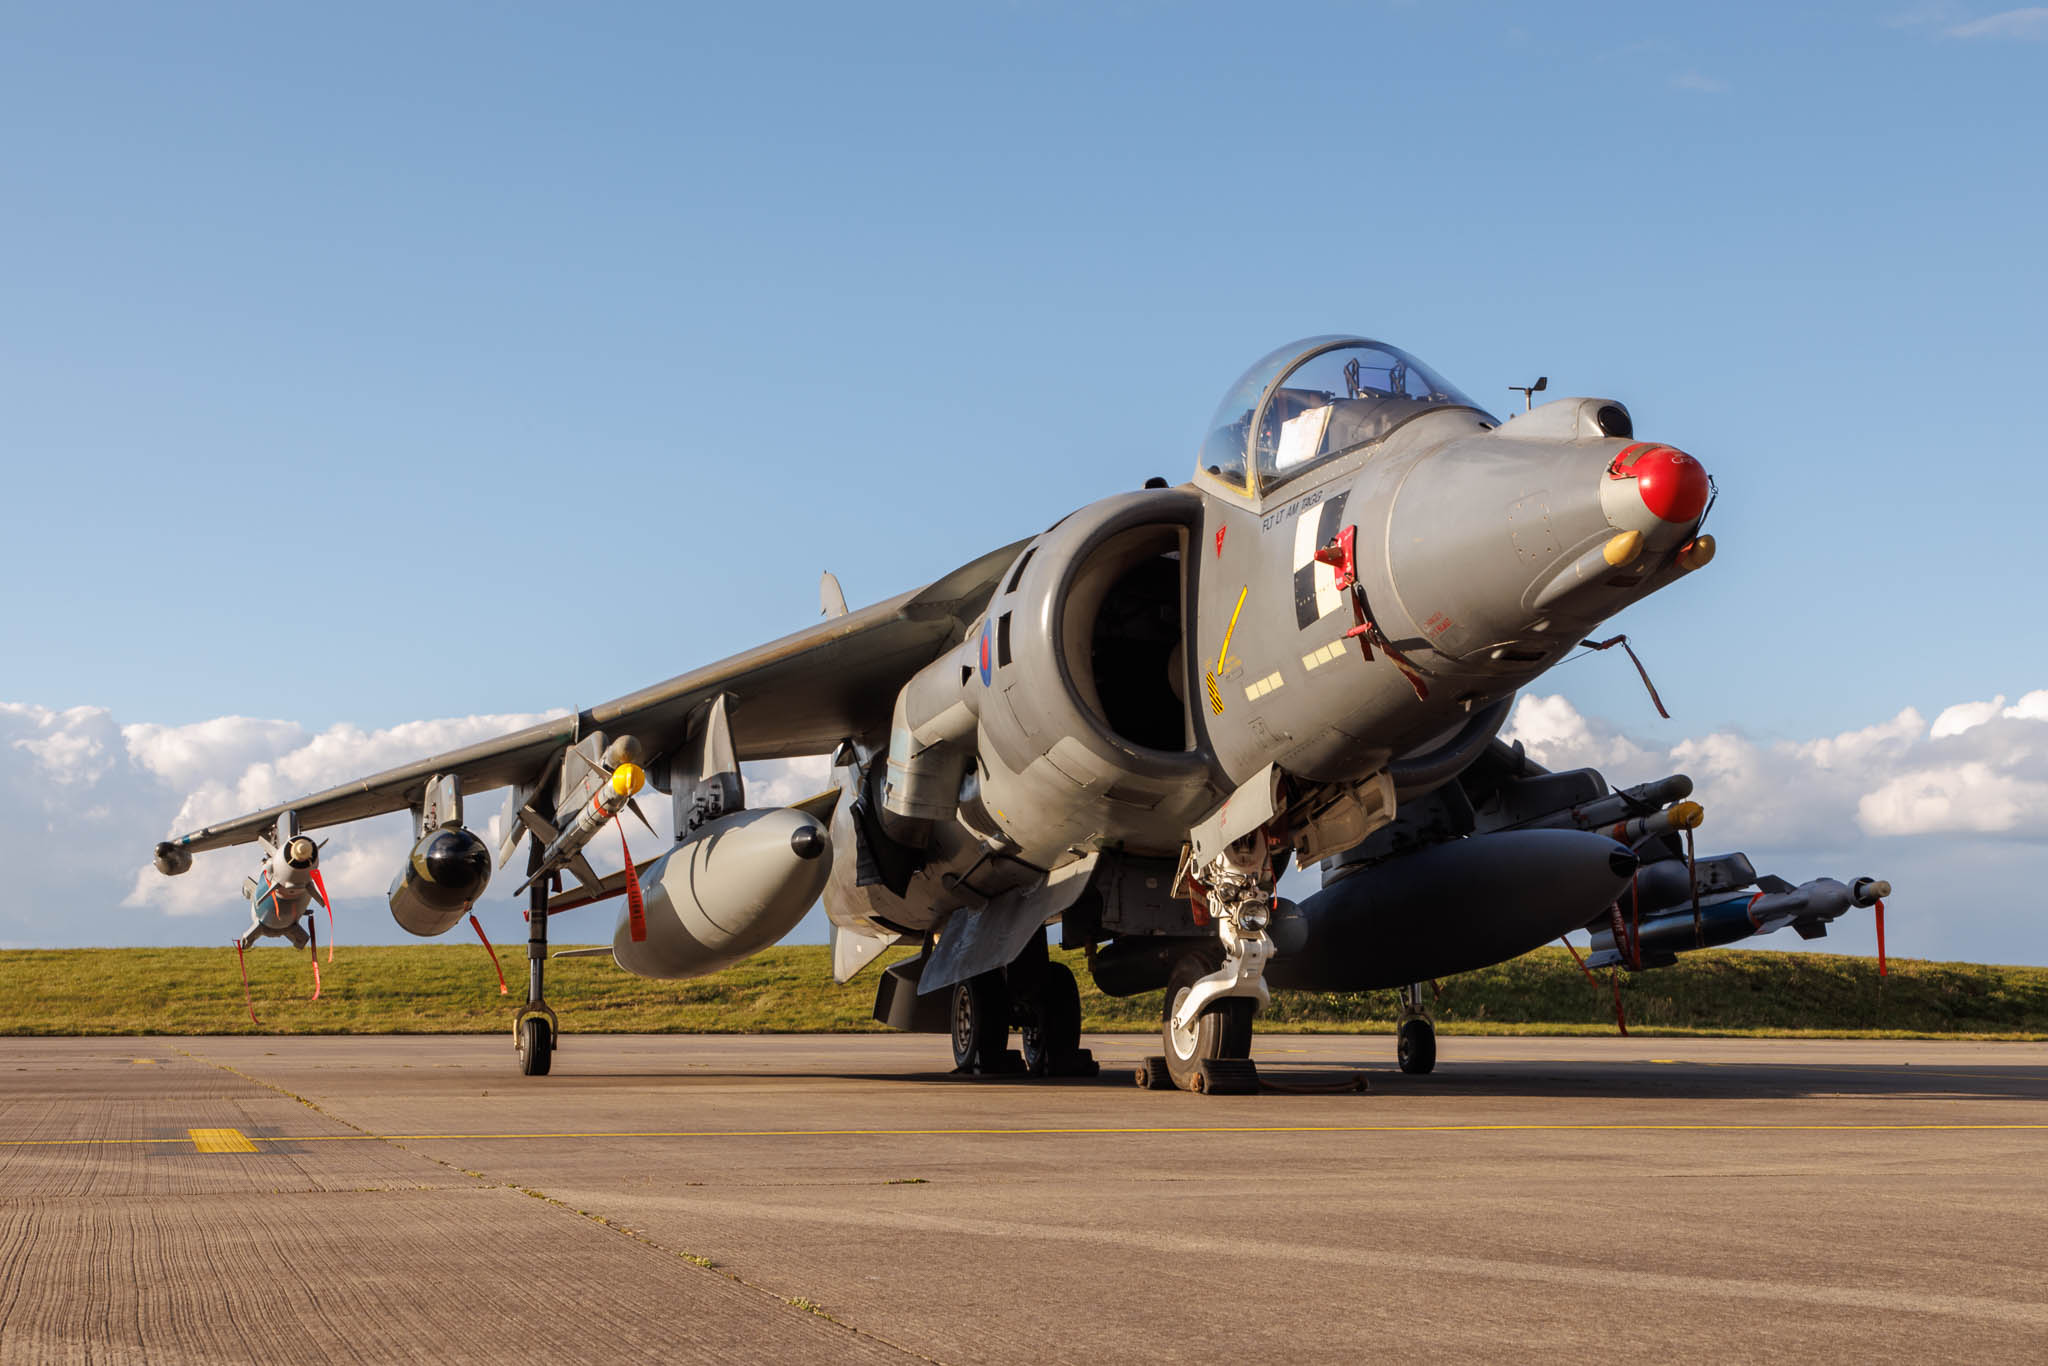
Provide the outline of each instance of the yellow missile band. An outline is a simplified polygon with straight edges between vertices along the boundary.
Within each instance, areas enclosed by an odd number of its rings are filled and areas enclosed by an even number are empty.
[[[1612,537],[1602,549],[1603,560],[1612,567],[1622,567],[1634,561],[1641,552],[1643,541],[1642,532],[1635,530],[1629,530]]]
[[[629,762],[620,764],[611,776],[611,786],[618,795],[628,797],[635,795],[643,787],[645,780],[645,772],[638,766]]]
[[[1673,805],[1668,811],[1673,829],[1695,829],[1700,827],[1704,818],[1704,809],[1698,802],[1684,801]]]

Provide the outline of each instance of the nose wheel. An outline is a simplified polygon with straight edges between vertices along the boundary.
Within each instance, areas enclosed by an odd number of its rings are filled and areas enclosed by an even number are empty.
[[[1204,954],[1188,953],[1179,960],[1169,981],[1162,1021],[1165,1069],[1173,1084],[1183,1090],[1205,1089],[1204,1063],[1249,1059],[1257,1001],[1244,997],[1226,997],[1213,1001],[1185,1025],[1175,1021],[1196,983],[1211,974],[1210,961]]]

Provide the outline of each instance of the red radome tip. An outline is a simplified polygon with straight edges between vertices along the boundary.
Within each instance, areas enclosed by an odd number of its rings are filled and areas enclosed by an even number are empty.
[[[1705,506],[1710,490],[1707,473],[1696,459],[1674,448],[1659,447],[1643,453],[1634,463],[1630,471],[1635,475],[1639,495],[1648,509],[1661,520],[1672,523],[1689,523],[1698,518]]]

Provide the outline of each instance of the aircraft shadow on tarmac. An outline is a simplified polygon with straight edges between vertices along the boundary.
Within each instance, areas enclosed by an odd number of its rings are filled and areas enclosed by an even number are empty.
[[[2048,1074],[2038,1066],[1921,1066],[1910,1064],[1727,1063],[1614,1061],[1564,1062],[1532,1060],[1458,1062],[1451,1057],[1429,1076],[1409,1076],[1379,1062],[1260,1063],[1260,1077],[1283,1086],[1315,1087],[1363,1074],[1370,1085],[1362,1100],[1376,1094],[1409,1098],[1547,1098],[1713,1100],[1831,1098],[1855,1096],[1937,1099],[2048,1099]],[[1097,1078],[1037,1078],[1020,1075],[971,1076],[938,1069],[914,1072],[801,1069],[771,1071],[698,1067],[679,1072],[613,1072],[558,1075],[555,1085],[681,1082],[693,1083],[846,1082],[1069,1090],[1132,1089],[1132,1064],[1107,1061]]]

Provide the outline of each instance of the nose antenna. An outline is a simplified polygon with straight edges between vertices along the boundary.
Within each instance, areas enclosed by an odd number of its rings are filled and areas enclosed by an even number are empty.
[[[1533,394],[1547,390],[1547,376],[1540,376],[1531,386],[1508,386],[1512,392],[1522,392],[1525,397],[1525,411],[1531,410],[1533,406]]]

